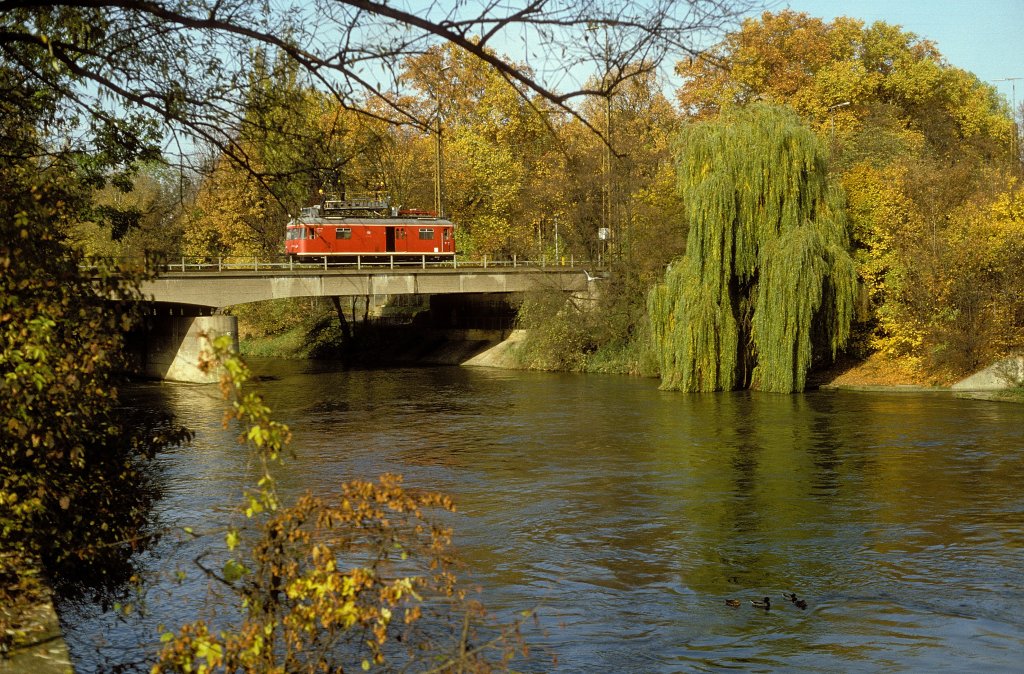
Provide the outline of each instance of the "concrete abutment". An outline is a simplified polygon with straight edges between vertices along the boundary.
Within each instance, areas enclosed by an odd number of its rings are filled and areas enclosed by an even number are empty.
[[[202,356],[209,348],[208,341],[223,335],[230,335],[233,351],[238,352],[238,325],[236,317],[227,315],[197,316],[160,315],[147,317],[144,332],[141,336],[141,343],[135,350],[139,369],[144,376],[170,381],[197,383],[216,383],[220,375],[218,370],[203,372],[199,366]]]

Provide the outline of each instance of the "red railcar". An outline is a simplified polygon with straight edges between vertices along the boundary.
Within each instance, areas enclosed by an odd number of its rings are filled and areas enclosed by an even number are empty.
[[[386,201],[363,198],[325,200],[320,206],[303,208],[301,214],[287,225],[285,253],[298,260],[340,260],[357,256],[383,256],[447,259],[455,256],[454,224],[429,211],[403,210],[393,207]]]

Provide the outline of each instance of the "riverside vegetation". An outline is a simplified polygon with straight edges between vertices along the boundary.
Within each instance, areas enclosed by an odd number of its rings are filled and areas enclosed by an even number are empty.
[[[1024,343],[1024,281],[1014,272],[1024,261],[1019,114],[986,83],[946,62],[936,46],[897,26],[839,18],[829,22],[786,10],[749,19],[711,52],[676,66],[685,79],[674,107],[647,63],[625,63],[617,74],[635,74],[582,104],[579,119],[516,96],[512,87],[451,47],[432,49],[401,64],[425,107],[437,91],[445,92],[445,195],[447,212],[459,225],[459,249],[492,256],[553,257],[557,249],[581,259],[603,258],[610,271],[596,303],[539,295],[525,298],[519,322],[530,334],[517,352],[523,367],[660,374],[667,388],[801,390],[810,370],[831,366],[837,353],[845,363],[867,362],[852,374],[865,383],[947,383],[1013,352]],[[332,184],[384,189],[403,202],[430,204],[432,136],[382,125],[336,109],[325,122],[322,100],[314,113],[285,106],[284,100],[315,98],[282,63],[266,57],[248,115],[284,114],[296,129],[344,129],[349,160],[327,183],[299,170],[306,162],[271,139],[251,139],[256,152],[270,152],[293,169],[288,182],[271,185],[271,194],[293,209]],[[249,173],[222,156],[178,222],[189,253],[206,254],[276,252],[287,212],[274,215],[258,204]],[[806,172],[785,173],[786,157],[764,152],[761,165],[780,185],[745,186],[742,146],[769,148],[769,136],[741,135],[759,125],[754,110],[768,107],[761,120],[786,118],[790,136],[814,152]],[[711,237],[720,231],[736,232],[736,248],[723,249],[723,279],[710,288],[711,271],[700,267]],[[792,274],[784,279],[754,260],[771,260],[770,246],[787,246],[792,263],[801,250],[810,264],[774,267]],[[699,315],[706,325],[721,325],[721,335],[701,329],[694,338],[718,340],[697,355],[683,334]],[[728,167],[708,175],[690,144],[717,133],[705,142]],[[767,322],[779,306],[794,307],[787,338]],[[796,361],[785,366],[774,359],[790,351],[789,339],[796,339]],[[586,124],[603,131],[609,146],[587,131]],[[593,234],[607,226],[612,239],[602,243]],[[762,238],[772,226],[782,238],[773,243]],[[725,176],[735,175],[730,207]],[[670,308],[661,293],[678,287]],[[712,300],[722,309],[715,319],[706,307]],[[244,221],[257,212],[263,230]],[[811,212],[818,225],[803,227]]]
[[[139,276],[100,262],[83,271],[82,256],[146,256],[161,253],[277,250],[284,218],[299,201],[346,184],[389,189],[404,202],[423,192],[421,153],[432,146],[424,132],[443,117],[449,125],[449,146],[471,149],[473,158],[502,158],[464,205],[482,208],[472,221],[481,248],[506,245],[507,222],[495,213],[510,213],[520,193],[501,189],[521,172],[511,152],[493,153],[487,143],[498,140],[513,148],[526,132],[545,139],[539,109],[576,119],[582,133],[586,119],[527,65],[498,59],[483,43],[451,29],[452,20],[515,29],[537,27],[581,66],[593,61],[593,54],[578,48],[588,27],[604,27],[611,59],[639,51],[656,55],[685,46],[696,25],[688,22],[691,6],[640,8],[629,23],[595,5],[552,2],[532,12],[501,17],[502,7],[434,9],[428,18],[390,4],[352,11],[346,3],[303,3],[300,12],[238,0],[140,5],[115,1],[91,8],[62,2],[6,8],[0,21],[0,347],[0,656],[32,640],[31,626],[21,624],[22,609],[43,598],[47,580],[62,592],[95,591],[116,602],[136,579],[135,554],[155,540],[150,507],[157,497],[151,460],[162,449],[186,441],[190,434],[162,417],[129,418],[118,398],[118,371],[125,369],[123,333],[140,317]],[[255,502],[271,520],[261,549],[273,557],[225,566],[211,575],[243,592],[250,618],[232,638],[208,634],[199,622],[171,631],[158,669],[193,671],[228,666],[271,671],[320,665],[323,651],[294,656],[292,637],[314,624],[306,599],[319,592],[333,599],[332,624],[316,623],[329,637],[359,638],[369,629],[373,640],[358,643],[368,667],[382,666],[383,643],[392,625],[416,623],[414,568],[386,581],[371,563],[348,574],[333,567],[335,550],[316,538],[331,524],[361,525],[379,543],[405,542],[409,552],[443,553],[444,532],[419,519],[418,507],[448,506],[443,497],[410,492],[393,477],[350,485],[346,501],[359,511],[312,500],[274,512],[273,491],[259,484]],[[447,92],[494,93],[503,104],[501,120],[488,108],[458,129],[456,110],[424,105],[423,91],[439,101],[438,79],[447,69],[376,87],[350,69],[350,56],[373,54],[380,73],[404,73],[405,65],[444,57],[465,79]],[[466,643],[472,635],[465,613],[452,613],[460,619],[454,655],[430,660],[437,671],[490,669],[492,665]],[[256,399],[243,395],[234,409],[254,424],[247,440],[264,449],[281,438],[264,436],[263,409]],[[308,50],[313,30],[348,34],[348,52]],[[728,22],[740,10],[705,1],[701,27]],[[314,546],[295,566],[281,558],[306,537]],[[265,629],[290,601],[289,633]],[[480,176],[479,165],[452,163],[451,175]],[[376,513],[390,511],[400,531],[388,530]],[[626,84],[637,72],[619,72],[606,88]],[[511,80],[537,98],[529,102],[507,86]],[[376,167],[387,167],[393,179],[380,186]],[[210,159],[188,167],[192,149]],[[319,527],[303,528],[306,517],[320,517]],[[393,140],[411,139],[414,152]],[[370,156],[380,164],[355,161]]]
[[[485,610],[459,587],[452,570],[451,531],[430,512],[455,510],[450,496],[405,488],[399,475],[384,475],[376,483],[356,479],[343,485],[338,495],[328,498],[308,493],[289,506],[279,501],[273,469],[286,453],[291,436],[288,426],[272,420],[271,412],[252,383],[253,376],[244,362],[231,352],[231,339],[223,335],[212,343],[202,368],[222,368],[221,390],[229,406],[224,422],[238,424],[239,442],[249,448],[258,464],[257,483],[245,492],[238,520],[222,534],[228,557],[216,568],[200,567],[215,582],[237,598],[233,610],[215,620],[200,619],[160,635],[163,646],[152,672],[230,671],[307,672],[368,670],[375,667],[404,670],[479,672],[505,671],[518,650],[518,626],[487,625]]]
[[[452,16],[416,17],[391,3],[349,15],[330,4],[307,3],[319,21],[300,20],[238,0],[153,7],[112,1],[101,9],[59,4],[6,11],[0,33],[0,204],[0,338],[0,570],[7,608],[31,599],[39,588],[25,568],[40,564],[54,581],[81,575],[94,584],[122,588],[133,575],[132,553],[149,542],[147,460],[188,435],[167,419],[125,420],[116,392],[122,337],[138,299],[131,277],[79,271],[81,255],[277,254],[289,214],[333,191],[382,191],[404,205],[431,205],[436,151],[443,155],[445,212],[460,225],[459,248],[474,255],[602,258],[611,273],[592,303],[541,294],[524,300],[519,319],[531,336],[520,352],[525,367],[659,374],[666,387],[699,390],[752,386],[777,391],[801,390],[809,371],[844,353],[915,381],[945,381],[1021,348],[1024,338],[1024,223],[1019,116],[991,86],[944,60],[937,46],[897,26],[838,18],[830,22],[787,10],[751,18],[704,52],[694,29],[727,25],[747,8],[744,3],[698,2],[704,20],[689,24],[690,2],[634,8],[633,22],[589,4],[548,2],[534,14],[470,17],[471,25],[536,28],[566,52],[559,73],[578,63],[598,64],[599,73],[572,93],[544,87],[541,70],[496,54],[488,41],[452,31]],[[297,567],[276,557],[280,534],[311,543],[319,533],[296,524],[303,516],[336,522],[338,505],[305,501],[297,512],[272,509],[273,492],[257,488],[252,504],[266,521],[253,546],[271,557],[220,569],[215,580],[242,590],[245,620],[231,639],[209,634],[200,623],[171,632],[161,667],[235,666],[271,670],[292,665],[292,651],[266,650],[267,616],[282,616],[276,593],[318,579],[343,588],[336,607],[359,608],[327,626],[328,641],[358,622],[375,635],[359,664],[378,665],[393,610],[412,595],[377,578],[328,568],[333,549],[302,548]],[[354,37],[385,36],[393,48],[376,65],[396,79],[376,86],[349,70],[348,55],[380,52],[354,43],[350,54],[304,52],[322,21]],[[395,481],[351,485],[368,509],[446,505],[438,496],[409,496]],[[161,149],[167,134],[206,155],[197,170],[171,171]],[[687,53],[675,68],[685,80],[672,104],[657,73],[660,57]],[[244,394],[235,410],[263,442],[264,408]],[[781,153],[758,158],[767,180],[738,148],[743,141]],[[15,614],[3,613],[0,646],[9,649],[19,630]],[[439,668],[470,667],[456,635],[457,661],[437,660]],[[374,608],[344,589],[346,582],[374,594]],[[290,597],[300,631],[307,594]],[[781,270],[769,257],[777,247],[791,263]],[[223,59],[234,53],[253,55],[239,64]]]
[[[525,363],[574,369],[613,369],[661,374],[666,387],[710,388],[722,376],[724,387],[754,385],[772,390],[789,387],[753,377],[766,351],[767,326],[755,327],[751,304],[741,298],[770,293],[759,274],[747,271],[749,260],[692,253],[690,245],[707,246],[703,229],[712,226],[740,232],[761,209],[785,208],[781,202],[759,200],[769,193],[744,182],[736,186],[734,206],[720,177],[748,163],[741,157],[715,173],[693,161],[694,151],[681,141],[720,132],[719,155],[725,159],[742,132],[718,127],[750,118],[742,109],[757,101],[788,106],[806,129],[816,135],[822,149],[808,180],[830,179],[843,192],[828,201],[836,223],[832,242],[848,239],[858,281],[853,289],[843,254],[824,267],[837,275],[824,285],[811,279],[823,273],[818,265],[809,266],[810,276],[791,280],[789,294],[807,282],[807,292],[841,293],[842,305],[813,317],[815,302],[778,301],[771,310],[804,312],[794,328],[812,336],[811,351],[802,343],[798,379],[808,367],[828,367],[838,332],[827,327],[852,319],[843,361],[863,364],[845,378],[854,383],[946,383],[1020,349],[1024,341],[1024,287],[1016,272],[1024,261],[1019,118],[988,84],[944,61],[936,46],[896,26],[839,18],[831,22],[784,10],[748,20],[707,55],[680,63],[676,70],[687,79],[677,95],[686,112],[675,155],[680,197],[686,203],[687,243],[663,279],[647,277],[647,288],[663,280],[666,288],[711,272],[699,266],[707,260],[744,267],[731,281],[714,281],[721,293],[720,306],[730,306],[743,331],[738,355],[722,347],[726,374],[712,372],[714,357],[697,369],[683,333],[661,343],[661,368],[651,368],[650,339],[643,322],[653,318],[655,330],[687,331],[687,324],[673,323],[656,290],[649,315],[635,308],[614,340],[585,339],[583,349],[551,362],[553,336],[580,323],[572,305],[544,311],[544,302],[531,303],[524,323],[536,333],[534,347],[526,346]],[[707,306],[710,286],[691,283],[687,302],[674,304],[678,320]],[[702,319],[724,332],[698,331],[692,339],[720,340],[734,331],[728,312]],[[613,322],[623,315],[618,289],[612,287],[600,311]],[[785,166],[781,155],[766,154],[758,158],[769,171]],[[736,236],[738,250],[753,241]],[[783,348],[786,342],[775,342],[767,351]],[[717,190],[720,203],[709,202]]]

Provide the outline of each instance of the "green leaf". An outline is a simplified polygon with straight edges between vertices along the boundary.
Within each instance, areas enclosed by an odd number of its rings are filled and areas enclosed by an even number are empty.
[[[222,568],[222,575],[227,582],[232,583],[238,580],[249,573],[249,569],[239,562],[233,559],[229,559],[224,564]]]

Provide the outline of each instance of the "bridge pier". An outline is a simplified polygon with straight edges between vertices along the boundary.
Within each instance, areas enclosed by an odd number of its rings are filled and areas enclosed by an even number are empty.
[[[220,376],[199,371],[198,364],[204,343],[200,336],[230,334],[236,349],[238,344],[237,320],[232,316],[210,315],[226,307],[267,300],[303,297],[361,297],[411,295],[431,296],[431,315],[444,327],[508,329],[514,321],[514,311],[505,299],[499,302],[496,298],[541,289],[569,292],[592,292],[591,275],[582,268],[523,265],[514,259],[510,265],[488,265],[478,268],[443,264],[435,267],[336,267],[329,269],[302,265],[298,270],[255,261],[252,268],[200,265],[162,274],[139,288],[152,303],[155,314],[148,317],[146,326],[128,337],[134,362],[133,369],[153,378],[187,382],[215,382]],[[477,295],[491,298],[483,304],[468,305],[453,298],[462,295]],[[436,299],[442,295],[452,296],[452,300]]]
[[[220,371],[202,372],[198,366],[202,353],[207,347],[204,336],[210,339],[226,334],[231,336],[234,350],[238,351],[238,329],[236,317],[225,315],[199,316],[147,316],[142,349],[140,356],[142,373],[146,376],[171,381],[197,383],[216,383],[219,379]]]

